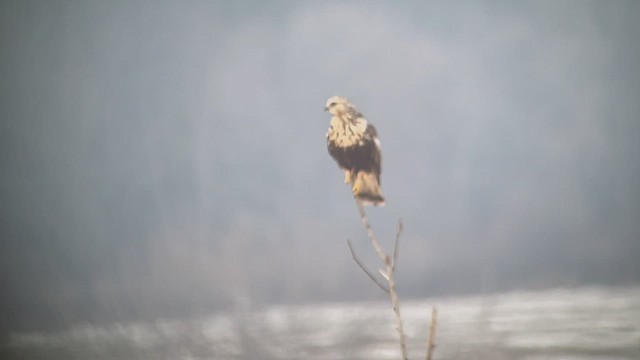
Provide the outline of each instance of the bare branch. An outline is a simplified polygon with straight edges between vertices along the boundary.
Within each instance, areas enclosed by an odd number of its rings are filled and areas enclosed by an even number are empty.
[[[389,257],[386,265],[388,277],[388,281],[390,293],[391,300],[396,320],[396,329],[399,335],[401,351],[403,360],[408,360],[405,335],[403,328],[403,324],[400,312],[400,307],[399,300],[395,286],[393,270],[393,266],[390,262]]]
[[[386,263],[387,257],[375,236],[367,218],[363,205],[358,199],[354,197],[354,199],[357,205],[360,216],[361,221],[363,224],[369,238],[370,239],[375,250],[381,260]]]
[[[398,227],[394,244],[393,257],[393,264],[392,268],[394,272],[395,271],[397,259],[398,249],[398,247],[400,236],[403,230],[403,223],[402,219],[398,219]]]
[[[388,292],[385,288],[385,292],[389,293],[391,300],[396,321],[396,329],[399,335],[402,358],[404,360],[408,359],[406,344],[406,339],[403,328],[403,324],[400,312],[400,307],[399,300],[395,286],[394,273],[396,260],[398,249],[399,238],[402,231],[402,223],[400,220],[394,248],[393,258],[385,253],[377,240],[368,220],[362,204],[357,198],[354,198],[359,212],[361,221],[363,224],[374,249],[384,265],[384,269],[380,269],[380,272],[387,281],[388,285]],[[365,268],[355,255],[350,242],[348,242],[352,255],[358,264],[377,285],[384,289]]]
[[[382,276],[387,282],[388,288],[383,285],[364,265],[355,254],[351,242],[347,240],[349,248],[353,258],[359,266],[372,281],[387,293],[389,294],[395,316],[396,324],[396,329],[399,335],[399,339],[402,357],[403,360],[408,360],[406,344],[406,337],[403,328],[403,324],[401,316],[399,300],[395,285],[394,273],[396,268],[399,246],[399,242],[403,229],[403,224],[402,219],[399,219],[393,250],[392,257],[385,253],[376,238],[365,212],[363,204],[356,198],[354,197],[360,216],[361,221],[363,224],[374,249],[384,265],[379,271]],[[426,360],[432,360],[433,353],[435,348],[435,335],[437,320],[437,313],[435,305],[432,310],[432,315],[427,344],[427,351]]]
[[[370,279],[384,291],[389,294],[389,289],[388,289],[372,274],[360,260],[357,256],[352,246],[351,240],[347,240],[348,245],[352,256],[354,260]]]
[[[431,322],[429,332],[429,334],[427,344],[427,351],[426,360],[432,360],[433,353],[436,345],[435,344],[435,336],[437,320],[437,310],[435,306],[432,307]]]

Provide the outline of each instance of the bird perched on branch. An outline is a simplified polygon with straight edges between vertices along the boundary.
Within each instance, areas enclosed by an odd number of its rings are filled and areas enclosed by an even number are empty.
[[[356,109],[345,97],[333,96],[327,100],[325,110],[330,112],[332,116],[329,128],[326,135],[329,154],[338,164],[339,168],[345,172],[345,184],[352,184],[352,194],[364,204],[377,206],[384,205],[384,198],[380,189],[381,159],[380,143],[375,128]]]

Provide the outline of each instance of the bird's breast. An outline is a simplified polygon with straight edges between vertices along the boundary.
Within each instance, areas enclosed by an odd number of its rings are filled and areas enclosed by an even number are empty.
[[[347,147],[364,144],[364,135],[367,125],[366,120],[362,119],[357,119],[355,123],[341,118],[335,115],[331,120],[330,126],[327,135],[327,140],[340,147]]]

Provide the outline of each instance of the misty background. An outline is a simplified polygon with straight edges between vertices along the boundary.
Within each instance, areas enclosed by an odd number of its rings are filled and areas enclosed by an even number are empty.
[[[327,153],[324,136],[330,116],[321,110],[330,95],[348,96],[377,129],[382,142],[385,207],[367,209],[377,235],[388,249],[392,244],[398,217],[405,221],[397,273],[398,290],[402,298],[595,284],[620,285],[640,282],[640,26],[638,1],[550,1],[354,2],[66,1],[0,1],[0,312],[0,333],[63,328],[71,324],[195,315],[236,306],[378,299],[385,297],[354,264],[344,240],[351,239],[361,257],[373,267],[376,263],[342,174]]]

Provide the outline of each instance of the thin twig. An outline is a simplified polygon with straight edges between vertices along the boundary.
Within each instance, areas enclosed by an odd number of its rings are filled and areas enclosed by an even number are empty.
[[[395,271],[397,261],[398,251],[398,247],[400,236],[403,230],[403,224],[402,219],[398,219],[398,227],[394,244],[393,259],[393,270]]]
[[[432,307],[431,322],[429,332],[429,334],[427,344],[427,351],[426,360],[432,360],[433,351],[434,351],[436,345],[435,344],[435,338],[437,319],[437,310],[435,306]]]
[[[389,294],[389,289],[384,286],[366,267],[360,260],[355,253],[350,240],[347,240],[348,245],[352,256],[355,261],[370,279],[384,291]]]

